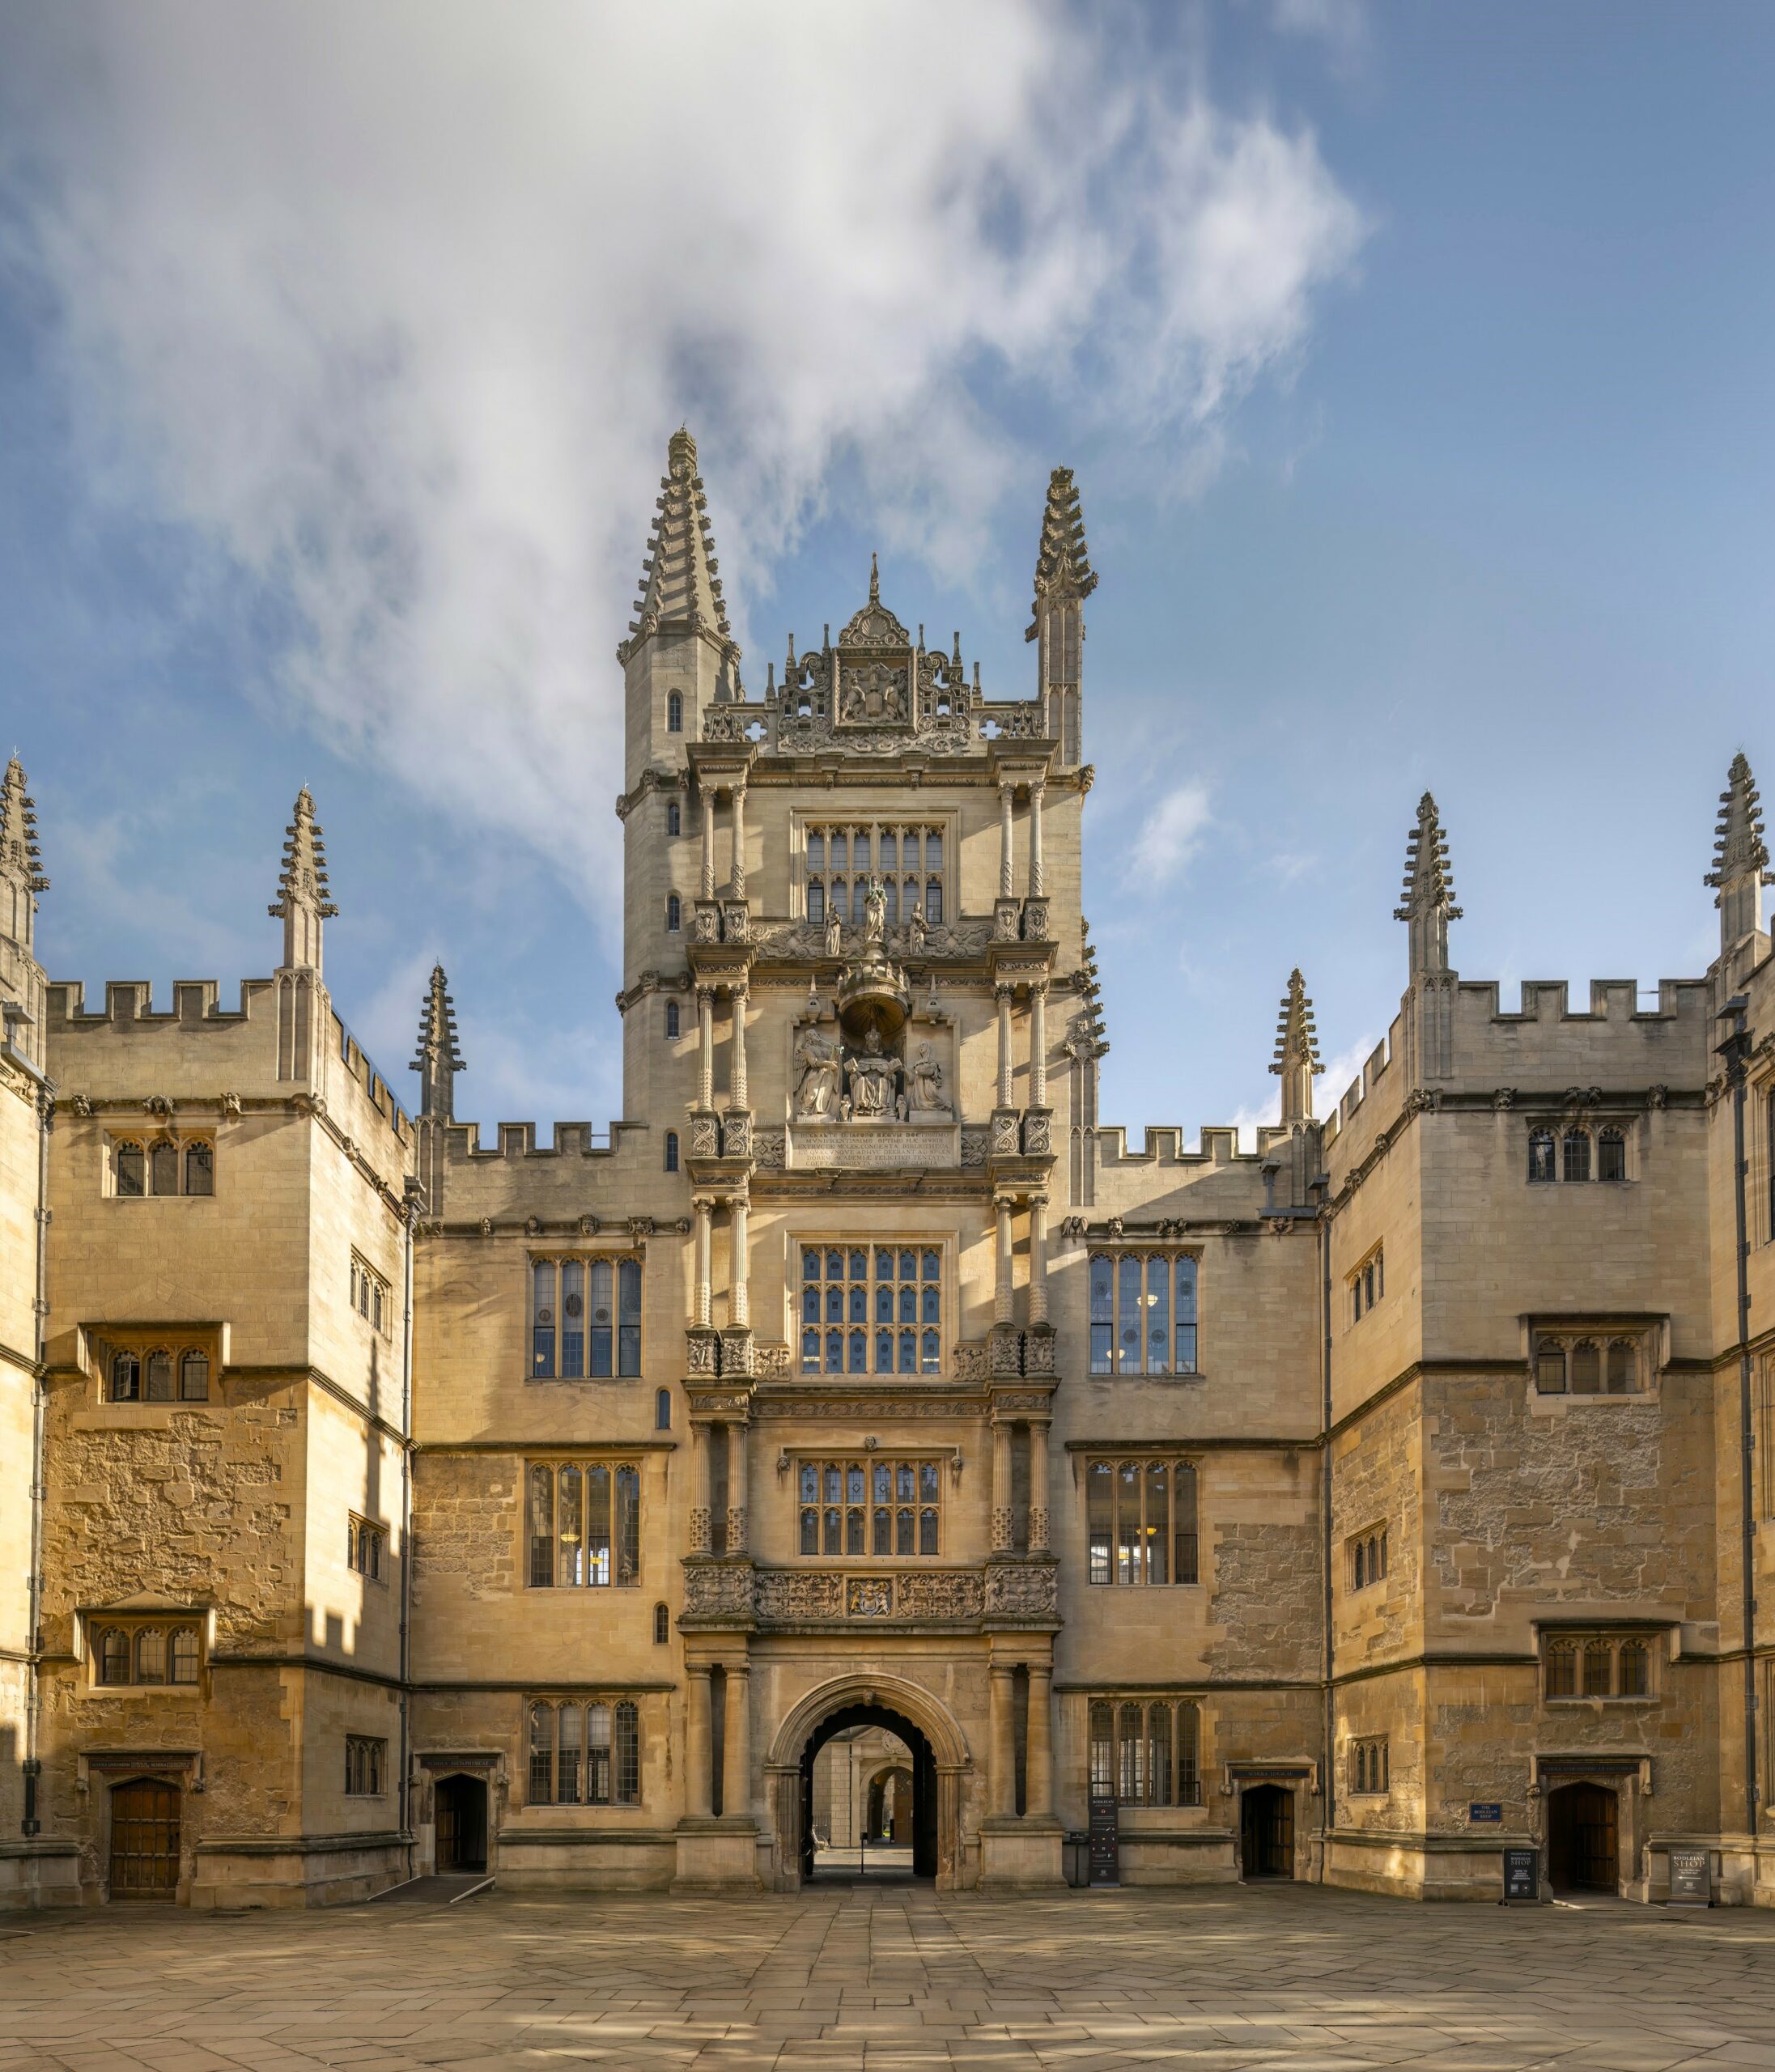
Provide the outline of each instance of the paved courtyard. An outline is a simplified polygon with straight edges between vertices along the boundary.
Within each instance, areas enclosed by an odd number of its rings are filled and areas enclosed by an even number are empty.
[[[737,1901],[527,1899],[493,1892],[448,1908],[376,1906],[311,1914],[213,1917],[125,1908],[21,1921],[0,1934],[0,2068],[144,2066],[159,2072],[305,2072],[316,2066],[401,2072],[414,2067],[867,2068],[1067,2069],[1399,2066],[1497,2072],[1531,2068],[1775,2067],[1775,1914],[1733,1911],[1682,1917],[1618,1904],[1506,1913],[1487,1906],[1429,1908],[1301,1887],[1079,1896],[1021,1903],[885,1887]]]

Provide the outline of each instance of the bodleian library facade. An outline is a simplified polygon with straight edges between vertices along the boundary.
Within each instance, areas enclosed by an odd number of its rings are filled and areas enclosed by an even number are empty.
[[[1523,985],[1518,1007],[1451,966],[1452,864],[1434,800],[1403,801],[1404,991],[1386,1038],[1330,1113],[1315,1114],[1314,1017],[1298,970],[1280,1004],[1275,1127],[1126,1134],[1098,1108],[1108,1030],[1081,909],[1081,811],[1090,783],[1083,609],[1096,584],[1072,475],[1052,477],[1035,562],[1030,695],[990,698],[961,652],[907,629],[878,593],[748,694],[728,629],[694,444],[673,438],[624,669],[623,1119],[608,1127],[459,1120],[457,1033],[442,970],[420,1006],[417,1098],[397,1094],[350,1036],[323,979],[329,885],[312,800],[299,795],[274,885],[282,961],[241,986],[51,983],[36,933],[45,861],[16,759],[0,804],[0,1891],[19,1907],[156,1895],[200,1907],[326,1904],[452,1868],[521,1887],[794,1891],[813,1863],[814,1759],[834,1737],[907,1751],[898,1803],[916,1871],[945,1890],[1063,1888],[1093,1832],[1098,1875],[1147,1884],[1285,1875],[1416,1897],[1496,1897],[1505,1850],[1535,1845],[1544,1884],[1775,1904],[1775,999],[1759,800],[1743,756],[1732,762],[1706,878],[1720,916],[1718,960],[1692,979]]]

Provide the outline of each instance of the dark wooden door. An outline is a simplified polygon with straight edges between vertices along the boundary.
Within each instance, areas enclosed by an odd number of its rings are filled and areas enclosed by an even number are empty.
[[[458,1776],[440,1781],[435,1788],[436,1841],[435,1864],[440,1873],[482,1872],[486,1869],[486,1787],[479,1779]]]
[[[1561,1787],[1550,1794],[1548,1803],[1549,1875],[1555,1889],[1618,1892],[1618,1800],[1614,1790],[1595,1784],[1579,1783]]]
[[[1242,1858],[1245,1877],[1291,1879],[1293,1875],[1293,1794],[1290,1789],[1278,1785],[1263,1785],[1246,1788],[1242,1802]]]
[[[109,1887],[113,1899],[172,1899],[176,1896],[180,1850],[180,1791],[176,1785],[161,1779],[138,1779],[113,1787],[111,1794],[111,1849]]]

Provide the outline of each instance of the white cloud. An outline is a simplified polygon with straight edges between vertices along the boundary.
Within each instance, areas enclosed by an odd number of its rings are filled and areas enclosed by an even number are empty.
[[[1195,856],[1212,820],[1208,787],[1200,780],[1191,780],[1170,791],[1147,815],[1129,849],[1126,877],[1129,883],[1161,884],[1175,877]]]
[[[614,857],[607,756],[615,666],[668,433],[687,414],[698,431],[730,597],[758,587],[816,510],[835,459],[857,463],[884,541],[966,573],[1000,497],[1040,478],[983,402],[983,366],[1169,443],[1174,476],[1212,464],[1231,405],[1268,371],[1285,372],[1308,333],[1314,293],[1350,265],[1364,227],[1306,133],[1215,108],[1199,74],[1131,45],[1127,20],[1017,0],[868,8],[685,0],[670,9],[321,0],[279,8],[113,2],[9,13],[0,71],[0,260],[53,321],[85,477],[127,509],[194,530],[222,578],[246,575],[280,635],[259,689],[324,738],[375,760],[459,822],[515,830],[558,856],[591,904]]]

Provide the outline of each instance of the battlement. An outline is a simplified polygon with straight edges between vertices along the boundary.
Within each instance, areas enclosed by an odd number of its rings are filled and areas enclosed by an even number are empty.
[[[1602,979],[1590,981],[1589,1008],[1575,1010],[1569,1006],[1569,982],[1523,980],[1520,985],[1520,1007],[1514,1013],[1501,1008],[1498,981],[1459,983],[1456,1009],[1463,1016],[1474,1013],[1491,1022],[1505,1025],[1538,1022],[1616,1021],[1705,1022],[1711,1009],[1711,990],[1705,979],[1661,979],[1658,987],[1658,1005],[1654,1009],[1640,1007],[1641,989],[1636,979]]]
[[[213,980],[174,981],[172,1009],[156,1011],[152,1004],[153,987],[151,981],[108,981],[105,984],[104,1010],[89,1012],[86,1005],[83,981],[50,982],[45,990],[49,1026],[59,1034],[81,1034],[105,1028],[143,1027],[237,1028],[253,1019],[256,1002],[274,989],[274,980],[249,979],[240,983],[240,1008],[227,1011],[219,1007],[220,983]]]
[[[567,1157],[609,1159],[618,1157],[627,1146],[626,1140],[646,1142],[652,1132],[649,1124],[629,1121],[614,1121],[602,1132],[585,1121],[560,1121],[554,1125],[553,1143],[543,1146],[537,1142],[537,1125],[533,1121],[501,1123],[496,1126],[495,1140],[491,1144],[482,1143],[479,1122],[451,1122],[444,1132],[448,1157],[452,1164],[533,1159],[557,1161]]]
[[[1290,1132],[1274,1126],[1260,1126],[1257,1132],[1257,1149],[1252,1153],[1240,1150],[1238,1126],[1203,1126],[1197,1150],[1184,1149],[1187,1132],[1181,1126],[1144,1126],[1142,1149],[1135,1152],[1127,1148],[1127,1132],[1123,1126],[1106,1125],[1100,1127],[1098,1136],[1099,1170],[1136,1166],[1180,1167],[1204,1170],[1215,1167],[1239,1165],[1257,1167],[1275,1143],[1288,1140]]]

